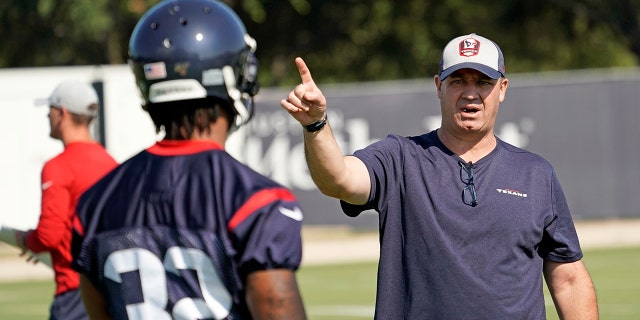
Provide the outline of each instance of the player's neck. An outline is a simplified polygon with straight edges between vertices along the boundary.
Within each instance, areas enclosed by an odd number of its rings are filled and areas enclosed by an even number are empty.
[[[210,130],[208,131],[195,130],[191,135],[190,140],[207,140],[212,141],[224,147],[229,134],[228,129],[228,125],[221,122],[219,118],[218,121],[210,126]]]

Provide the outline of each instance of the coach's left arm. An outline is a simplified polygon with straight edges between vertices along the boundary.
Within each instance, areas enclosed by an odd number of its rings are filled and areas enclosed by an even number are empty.
[[[546,282],[554,302],[559,318],[565,320],[577,319],[584,320],[599,319],[597,302],[595,290],[592,280],[585,266],[581,260],[569,263],[561,263],[545,260],[543,270]]]

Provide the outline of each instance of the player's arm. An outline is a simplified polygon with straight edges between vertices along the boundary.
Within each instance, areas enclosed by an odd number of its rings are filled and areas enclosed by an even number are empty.
[[[51,260],[50,256],[48,252],[36,254],[29,250],[26,244],[26,236],[31,231],[24,231],[10,227],[0,225],[0,241],[5,243],[16,247],[21,250],[20,256],[26,257],[27,262],[33,263],[35,264],[41,262],[51,268]]]
[[[246,286],[246,300],[250,311],[254,319],[306,319],[306,315],[301,297],[296,280],[294,271],[287,269],[271,269],[267,270],[262,270],[250,273],[247,277]]]
[[[83,303],[90,319],[95,320],[106,320],[111,319],[106,310],[106,304],[103,296],[95,287],[91,282],[84,274],[80,274],[80,291]]]
[[[554,302],[558,314],[560,318],[565,320],[576,319],[585,320],[598,319],[598,310],[595,289],[589,273],[581,260],[569,263],[559,263],[545,260],[543,270],[546,282]]]
[[[39,253],[52,250],[59,247],[61,242],[66,238],[65,230],[68,230],[71,217],[69,214],[69,209],[73,200],[68,188],[69,179],[73,178],[65,171],[53,164],[47,162],[42,171],[41,178],[43,185],[41,204],[41,211],[37,227],[26,235],[26,247],[35,253]]]
[[[305,155],[311,176],[321,192],[329,196],[337,198],[353,204],[365,204],[368,199],[371,186],[368,172],[364,164],[357,157],[343,155],[331,131],[329,120],[323,128],[314,132],[309,132],[304,128]],[[301,58],[296,58],[296,64],[303,82],[289,93],[288,97],[280,102],[281,106],[286,110],[299,122],[304,126],[322,121],[326,116],[326,99],[311,77],[311,73]]]

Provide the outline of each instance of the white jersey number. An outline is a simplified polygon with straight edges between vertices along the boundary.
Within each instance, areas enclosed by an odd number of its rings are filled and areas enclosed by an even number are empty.
[[[167,250],[163,262],[150,251],[142,248],[133,248],[113,252],[106,258],[104,269],[104,276],[118,283],[122,283],[121,274],[138,270],[140,278],[143,297],[143,302],[126,305],[126,309],[129,319],[169,319],[192,320],[206,318],[222,319],[228,316],[232,305],[232,297],[222,282],[211,260],[205,253],[198,249],[178,247],[172,247]],[[180,275],[180,270],[193,270],[197,274],[203,298],[183,298],[174,305],[171,315],[165,310],[168,300],[168,296],[165,271]]]

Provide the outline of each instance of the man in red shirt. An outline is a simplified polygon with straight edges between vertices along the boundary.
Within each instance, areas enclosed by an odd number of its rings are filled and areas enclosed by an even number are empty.
[[[25,254],[29,250],[35,254],[45,252],[50,254],[55,275],[56,289],[50,312],[50,319],[88,319],[79,294],[79,275],[70,267],[71,259],[71,228],[77,200],[84,191],[117,165],[116,161],[107,153],[103,146],[92,139],[89,126],[97,114],[99,103],[98,97],[93,87],[86,83],[74,81],[64,81],[58,85],[46,102],[50,109],[48,116],[51,129],[50,137],[62,141],[64,148],[63,152],[46,162],[42,170],[41,179],[42,185],[41,212],[37,229],[24,232],[16,231],[16,241]]]

